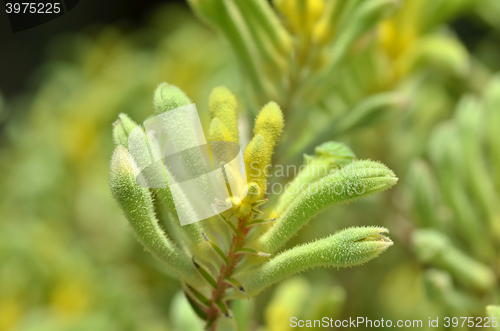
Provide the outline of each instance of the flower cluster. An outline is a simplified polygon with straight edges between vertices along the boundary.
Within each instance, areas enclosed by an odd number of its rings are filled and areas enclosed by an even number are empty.
[[[335,204],[353,201],[387,189],[397,182],[394,173],[381,163],[367,160],[355,161],[352,152],[342,144],[330,142],[318,147],[315,156],[308,156],[306,165],[289,185],[296,187],[308,185],[308,190],[289,190],[278,198],[276,204],[268,206],[265,192],[267,173],[274,150],[284,126],[283,115],[277,103],[269,102],[261,109],[256,118],[252,138],[244,151],[247,179],[242,185],[247,185],[247,195],[216,219],[209,219],[180,227],[170,187],[150,190],[135,183],[132,161],[128,151],[128,134],[138,126],[125,114],[120,115],[112,131],[117,146],[112,158],[110,181],[112,192],[140,242],[172,272],[181,279],[185,293],[195,312],[206,322],[206,329],[215,329],[219,316],[232,317],[227,302],[232,299],[244,299],[254,296],[266,288],[310,267],[326,266],[344,267],[358,265],[373,259],[393,244],[385,234],[387,230],[381,227],[367,227],[349,228],[321,239],[277,253],[293,236],[317,214]],[[213,89],[208,101],[211,120],[208,132],[208,141],[227,141],[239,143],[237,112],[238,105],[235,97],[225,86]],[[192,103],[179,88],[164,83],[159,85],[155,93],[154,103],[157,113],[167,112]],[[313,171],[320,167],[341,167],[338,171]],[[340,186],[352,188],[334,193],[335,188]],[[363,190],[353,189],[359,185],[363,185]],[[268,213],[272,218],[263,218]],[[188,126],[178,130],[189,130]],[[231,176],[231,168],[226,175]]]

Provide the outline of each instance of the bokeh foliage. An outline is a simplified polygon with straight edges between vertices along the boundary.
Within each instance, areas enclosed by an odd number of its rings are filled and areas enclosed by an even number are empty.
[[[47,46],[45,63],[33,74],[33,90],[0,102],[1,139],[0,150],[0,330],[192,330],[201,327],[179,289],[180,285],[154,260],[146,254],[131,233],[110,194],[108,184],[109,157],[113,148],[110,125],[123,111],[139,122],[152,113],[152,92],[161,80],[178,85],[198,105],[205,130],[209,124],[206,106],[209,93],[214,86],[229,85],[243,106],[241,140],[248,143],[255,110],[273,98],[284,107],[287,128],[277,149],[275,162],[301,164],[303,153],[311,154],[320,143],[333,139],[349,144],[358,157],[382,160],[398,173],[401,187],[384,195],[322,213],[288,244],[310,241],[348,226],[381,224],[391,230],[394,247],[379,259],[361,267],[344,270],[314,270],[287,281],[250,301],[243,301],[232,307],[241,330],[289,330],[289,317],[306,318],[364,316],[371,318],[413,319],[463,314],[482,316],[498,314],[498,301],[498,240],[487,239],[459,227],[476,222],[492,228],[486,235],[495,236],[498,222],[498,170],[492,166],[498,153],[498,141],[478,143],[473,134],[455,130],[471,121],[462,117],[484,108],[469,105],[472,97],[497,119],[500,105],[495,102],[495,71],[500,70],[500,8],[497,0],[411,0],[386,2],[391,8],[353,38],[347,49],[337,48],[333,34],[327,43],[311,44],[324,21],[318,13],[335,7],[325,1],[274,1],[280,18],[291,41],[287,55],[311,49],[312,62],[282,56],[282,62],[256,75],[269,90],[256,88],[241,65],[242,58],[231,41],[199,22],[186,7],[156,8],[147,26],[132,32],[118,26],[106,26],[58,36]],[[321,96],[287,89],[282,77],[301,78],[300,71],[324,73]],[[463,20],[479,25],[486,32],[475,47],[463,43],[456,34]],[[419,244],[429,248],[436,241],[447,254],[463,255],[458,269],[421,250]],[[304,17],[285,3],[309,4],[310,13]],[[472,273],[484,271],[486,281],[475,283],[460,268]],[[445,127],[455,126],[454,137],[439,138]],[[497,133],[494,127],[480,132],[481,139]],[[456,202],[454,194],[464,198],[465,203]]]

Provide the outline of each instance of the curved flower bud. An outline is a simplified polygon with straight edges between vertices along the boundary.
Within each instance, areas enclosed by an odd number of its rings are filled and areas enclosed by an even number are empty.
[[[396,184],[398,179],[391,170],[381,163],[366,160],[364,161],[357,161],[349,164],[343,168],[304,188],[301,194],[292,202],[275,223],[259,240],[258,245],[266,252],[274,252],[292,237],[314,216],[321,211],[337,203],[347,202],[351,202],[361,198],[366,197],[389,188]]]
[[[115,150],[111,161],[110,172],[110,185],[112,193],[114,197],[122,209],[137,237],[147,250],[166,265],[169,269],[191,284],[198,285],[202,284],[202,281],[196,272],[189,257],[172,242],[170,240],[159,226],[154,211],[153,204],[149,190],[136,184],[132,168],[130,157],[126,149],[122,146],[118,146]]]
[[[237,100],[230,90],[222,86],[213,89],[209,97],[209,109],[212,119],[218,118],[229,132],[230,137],[227,141],[231,141],[235,143],[239,143],[237,107]]]
[[[128,149],[128,137],[130,133],[138,124],[133,121],[128,115],[122,113],[118,115],[118,120],[113,123],[113,138],[116,146],[121,145]]]
[[[275,283],[289,277],[294,274],[310,268],[323,266],[340,267],[348,267],[362,264],[378,256],[390,246],[394,243],[384,235],[389,230],[379,227],[354,227],[340,231],[333,235],[323,239],[296,247],[279,254],[272,259],[264,263],[253,268],[240,276],[236,276],[249,296],[253,296]]]
[[[154,107],[157,114],[172,110],[177,108],[191,104],[192,102],[183,91],[179,88],[177,86],[165,83],[160,83],[156,89],[154,95]]]

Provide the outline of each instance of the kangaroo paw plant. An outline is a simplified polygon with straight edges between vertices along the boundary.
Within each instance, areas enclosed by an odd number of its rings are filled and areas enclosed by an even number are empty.
[[[469,95],[462,98],[452,119],[436,128],[431,136],[429,154],[430,164],[424,160],[416,160],[410,168],[408,185],[412,193],[415,218],[418,222],[419,228],[413,234],[413,244],[416,255],[422,263],[433,268],[426,271],[424,275],[426,287],[432,299],[442,304],[448,312],[458,316],[469,316],[483,313],[485,305],[498,303],[500,293],[498,289],[500,265],[499,255],[500,251],[500,211],[498,203],[500,195],[500,138],[498,128],[500,124],[500,76],[491,80],[482,98]],[[498,306],[488,306],[487,311],[490,317],[498,316]]]
[[[112,156],[110,174],[111,191],[139,240],[150,253],[163,263],[168,270],[179,278],[186,296],[196,314],[206,322],[206,329],[214,330],[224,324],[220,319],[232,319],[229,300],[250,298],[272,285],[306,269],[317,267],[344,267],[360,265],[376,257],[393,244],[386,234],[388,230],[381,227],[365,227],[349,228],[313,242],[282,250],[287,242],[317,214],[338,203],[354,201],[389,188],[398,181],[392,171],[380,163],[368,160],[353,161],[354,156],[349,148],[339,143],[328,142],[316,148],[315,155],[306,157],[306,163],[284,193],[271,205],[266,197],[267,182],[273,152],[284,126],[283,114],[276,102],[269,102],[258,113],[253,131],[254,135],[244,150],[246,177],[239,185],[246,185],[247,194],[218,216],[187,225],[180,225],[173,197],[173,187],[153,189],[138,185],[134,176],[134,163],[129,154],[127,137],[137,125],[125,114],[120,115],[113,128],[113,136],[117,146]],[[226,141],[239,143],[236,99],[228,89],[220,87],[212,91],[208,103],[211,119],[207,137],[209,141]],[[166,112],[193,103],[180,89],[172,85],[161,84],[155,93],[154,104],[157,113]],[[187,122],[178,132],[190,129]],[[225,174],[225,178],[233,176],[230,168]]]

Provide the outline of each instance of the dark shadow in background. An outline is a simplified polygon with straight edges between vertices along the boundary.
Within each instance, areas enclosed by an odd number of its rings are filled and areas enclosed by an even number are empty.
[[[185,1],[178,0],[80,0],[77,6],[64,15],[42,25],[16,33],[12,33],[5,9],[1,7],[0,14],[0,90],[7,99],[29,88],[28,83],[33,71],[43,60],[45,46],[51,38],[61,32],[77,31],[90,25],[95,24],[121,23],[132,29],[138,28],[146,22],[152,9],[161,4],[170,2],[185,3]]]
[[[43,60],[43,52],[48,41],[55,35],[61,32],[76,31],[93,24],[101,24],[118,23],[123,24],[132,29],[138,28],[146,22],[152,9],[163,3],[174,2],[186,5],[185,0],[80,0],[77,6],[66,14],[54,20],[42,25],[13,34],[4,9],[0,10],[0,91],[8,98],[17,94],[29,88],[28,83],[33,71]],[[464,15],[461,18],[451,23],[451,27],[469,50],[473,51],[478,43],[489,34],[491,28],[479,22],[476,17]]]

